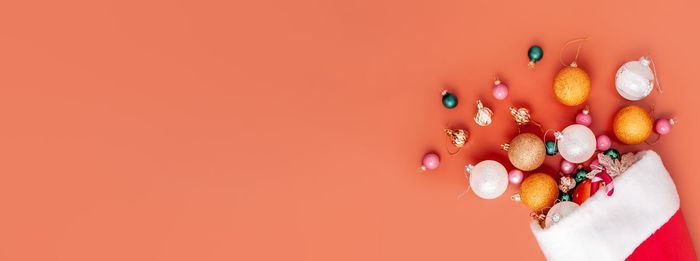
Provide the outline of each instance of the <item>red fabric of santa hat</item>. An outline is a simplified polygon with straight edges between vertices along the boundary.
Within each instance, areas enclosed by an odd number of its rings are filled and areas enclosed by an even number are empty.
[[[614,179],[615,190],[613,196],[606,196],[604,190],[600,190],[572,213],[551,227],[544,229],[534,220],[531,224],[531,229],[546,258],[551,261],[564,260],[570,261],[581,260],[696,260],[694,248],[680,209],[679,197],[674,184],[659,155],[653,151],[644,151],[636,154],[636,162],[622,174]]]

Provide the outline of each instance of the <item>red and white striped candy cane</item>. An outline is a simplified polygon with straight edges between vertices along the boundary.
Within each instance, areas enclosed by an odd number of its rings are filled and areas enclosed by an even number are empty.
[[[605,190],[607,194],[607,196],[611,196],[614,192],[614,188],[612,179],[608,173],[604,171],[595,175],[595,176],[591,181],[591,195],[593,195],[597,192],[599,185],[601,181],[605,183]]]

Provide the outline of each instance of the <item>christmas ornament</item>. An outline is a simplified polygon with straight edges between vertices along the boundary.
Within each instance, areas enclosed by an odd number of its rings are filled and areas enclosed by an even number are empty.
[[[608,156],[615,160],[620,158],[620,152],[615,149],[611,149],[613,148],[606,150],[603,153],[603,154]]]
[[[570,162],[564,159],[562,159],[560,163],[560,170],[563,174],[568,175],[573,174],[576,169],[576,164]]]
[[[576,124],[584,125],[584,126],[588,127],[590,126],[592,122],[592,118],[589,112],[589,110],[590,109],[586,108],[584,109],[576,115],[575,120]]]
[[[490,199],[497,198],[505,192],[508,184],[508,174],[504,166],[496,161],[490,160],[484,160],[475,165],[469,165],[465,166],[465,170],[471,175],[468,176],[470,185],[476,195],[485,199]]]
[[[514,170],[509,171],[508,176],[510,183],[516,185],[521,183],[524,177],[524,173],[521,171],[517,169],[512,169]]]
[[[610,138],[606,135],[599,135],[596,140],[597,148],[597,150],[602,151],[604,151],[610,149],[612,142]]]
[[[420,168],[421,171],[436,169],[439,166],[440,160],[438,155],[434,153],[429,153],[425,155],[422,161],[422,165]]]
[[[563,158],[572,163],[581,163],[589,159],[594,153],[596,149],[596,139],[594,134],[588,127],[578,124],[573,124],[568,126],[560,132],[555,132],[554,134],[557,141],[559,152]]]
[[[451,142],[458,149],[454,152],[451,152],[448,148],[448,152],[451,156],[456,154],[460,151],[462,147],[464,147],[469,138],[469,132],[465,130],[461,129],[446,129],[444,130],[446,134],[446,135]]]
[[[484,107],[481,101],[477,99],[476,104],[477,102],[477,110],[475,114],[474,119],[477,124],[481,126],[487,126],[491,124],[492,120],[493,112],[488,107]]]
[[[547,155],[552,156],[556,155],[558,152],[557,146],[555,141],[551,140],[549,140],[545,142],[546,152]]]
[[[529,133],[522,133],[513,138],[510,143],[502,145],[503,149],[507,151],[510,162],[517,168],[524,171],[530,171],[535,169],[542,165],[546,154],[544,144],[536,135]]]
[[[629,167],[633,165],[636,161],[635,157],[633,153],[628,153],[621,156],[619,160],[615,159],[609,155],[602,153],[598,153],[597,158],[600,166],[591,168],[592,170],[587,174],[587,178],[592,179],[599,173],[604,172],[610,175],[610,177],[615,177],[620,175],[626,171]]]
[[[577,66],[576,61],[580,51],[581,44],[579,44],[574,61],[568,66],[562,61],[562,63],[565,67],[560,70],[554,78],[553,89],[555,95],[558,101],[567,106],[574,106],[582,104],[587,98],[590,92],[591,85],[589,76],[586,72]],[[575,42],[587,40],[587,38],[573,40],[568,42],[562,47],[562,51],[568,45]]]
[[[528,57],[530,61],[529,60],[528,67],[530,68],[534,68],[536,62],[542,59],[543,55],[543,51],[541,47],[535,45],[531,47],[530,47],[528,51]]]
[[[573,195],[573,202],[574,202],[580,205],[588,199],[591,195],[591,181],[590,179],[586,179],[579,185],[576,188]],[[599,184],[599,187],[603,185]]]
[[[548,228],[555,224],[559,222],[575,211],[579,206],[579,205],[573,202],[569,201],[565,201],[556,204],[549,210],[546,216],[545,221],[545,227]]]
[[[568,193],[560,192],[559,195],[558,199],[560,202],[567,201],[571,201],[572,199],[570,194]]]
[[[442,92],[442,102],[445,107],[449,109],[455,108],[457,106],[458,102],[457,98],[456,96],[444,90]]]
[[[622,65],[617,72],[615,83],[618,93],[624,98],[628,100],[634,101],[642,99],[649,95],[653,89],[654,85],[654,80],[656,79],[659,92],[662,92],[656,76],[656,70],[652,59],[651,63],[654,67],[654,72],[650,67],[650,60],[645,57],[641,57],[639,61],[631,61]]]
[[[576,182],[574,178],[570,176],[561,176],[560,179],[558,187],[560,191],[566,193],[572,190],[576,187]]]
[[[577,168],[576,172],[573,176],[575,181],[580,184],[582,182],[587,179],[587,173],[588,173],[584,168],[580,167],[578,168]]]
[[[677,119],[658,119],[655,123],[654,129],[658,134],[663,135],[670,133],[671,129],[671,127],[677,123]]]
[[[509,110],[511,114],[514,118],[515,123],[516,122],[519,132],[520,130],[520,126],[523,126],[528,124],[532,124],[537,126],[541,128],[541,124],[531,119],[531,116],[528,109],[523,107],[524,108],[520,108],[510,107]]]
[[[633,145],[638,144],[646,140],[649,136],[652,130],[652,120],[650,114],[642,108],[634,105],[630,105],[622,108],[616,114],[613,121],[613,128],[615,136],[623,143]]]
[[[599,185],[602,181],[603,182],[606,193],[607,196],[611,196],[614,192],[614,186],[613,181],[609,174],[608,174],[604,171],[596,174],[591,180],[591,190],[590,194],[593,195],[598,191]]]
[[[503,100],[507,97],[508,93],[508,87],[502,83],[501,82],[498,78],[495,79],[492,91],[493,96],[498,100]]]
[[[550,175],[543,173],[536,173],[529,176],[521,183],[520,198],[525,206],[534,211],[539,212],[553,204],[558,196],[558,190],[557,183]]]

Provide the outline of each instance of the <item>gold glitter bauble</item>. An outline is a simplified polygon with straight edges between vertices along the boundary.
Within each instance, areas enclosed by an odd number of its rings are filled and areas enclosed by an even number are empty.
[[[615,136],[623,143],[632,145],[644,142],[649,136],[652,130],[653,122],[649,113],[641,107],[632,105],[621,108],[615,115],[613,123],[613,128]]]
[[[513,166],[524,171],[530,171],[535,169],[542,165],[546,156],[546,149],[543,141],[536,135],[529,133],[522,133],[513,138],[507,147],[508,157]]]
[[[557,199],[558,195],[558,188],[557,183],[550,175],[543,173],[537,173],[529,176],[522,182],[520,193],[521,200],[525,206],[534,211],[538,212],[548,207],[552,206]]]
[[[554,78],[553,89],[557,100],[566,105],[571,106],[581,105],[587,98],[590,92],[591,84],[588,74],[582,69],[575,66],[567,66],[569,67],[562,68]]]

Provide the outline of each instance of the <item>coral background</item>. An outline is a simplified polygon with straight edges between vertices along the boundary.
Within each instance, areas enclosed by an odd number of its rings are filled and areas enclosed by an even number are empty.
[[[386,0],[331,1],[313,0],[285,1],[132,1],[3,1],[0,10],[0,251],[1,260],[539,260],[544,258],[528,228],[528,210],[508,198],[518,190],[513,186],[499,199],[483,200],[471,194],[456,198],[466,187],[463,165],[485,159],[504,161],[506,154],[498,146],[517,133],[506,107],[525,105],[546,129],[563,129],[582,107],[564,107],[554,99],[550,83],[560,67],[559,51],[565,41],[587,35],[578,63],[592,78],[591,107],[595,134],[610,133],[613,113],[625,104],[656,105],[655,116],[675,116],[681,122],[655,146],[613,146],[624,152],[651,149],[658,151],[677,184],[683,211],[696,247],[700,250],[700,197],[698,167],[698,71],[700,36],[699,2],[621,1],[408,1]],[[614,75],[620,64],[650,53],[656,63],[663,90],[637,103],[624,100],[614,91]],[[472,137],[461,154],[449,158],[444,151],[444,127],[460,127],[470,130]],[[480,128],[471,120],[477,98],[495,111],[494,125]],[[425,152],[439,151],[443,162],[437,170],[420,174],[416,171]],[[490,94],[494,73],[511,88],[507,101],[495,101]],[[539,43],[546,53],[534,70],[527,70],[527,47]],[[440,104],[440,90],[445,88],[458,95],[460,104],[448,111]],[[559,158],[549,158],[540,170],[553,174]],[[564,51],[565,59],[573,58],[574,46]]]

